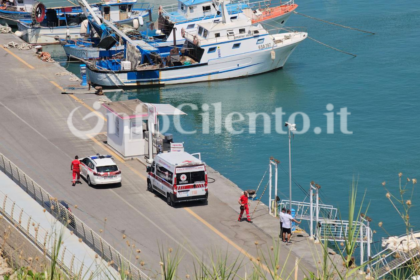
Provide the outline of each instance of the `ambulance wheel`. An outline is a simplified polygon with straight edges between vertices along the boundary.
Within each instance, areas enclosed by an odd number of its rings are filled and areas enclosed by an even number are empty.
[[[203,205],[208,205],[208,199],[207,199],[203,201]]]
[[[167,203],[168,205],[173,207],[174,205],[173,200],[170,193],[167,193]]]
[[[89,176],[87,176],[87,182],[89,186],[92,186],[92,184]]]
[[[147,190],[151,192],[153,192],[153,188],[151,182],[152,181],[148,181],[147,186]]]

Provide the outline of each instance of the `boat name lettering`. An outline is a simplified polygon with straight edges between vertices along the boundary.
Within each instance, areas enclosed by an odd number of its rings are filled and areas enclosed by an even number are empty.
[[[270,48],[271,47],[271,43],[265,43],[267,44],[262,44],[257,47],[260,49]]]

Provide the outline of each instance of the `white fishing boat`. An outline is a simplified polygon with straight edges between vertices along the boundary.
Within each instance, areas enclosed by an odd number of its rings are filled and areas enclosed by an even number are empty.
[[[158,11],[159,17],[157,21],[149,25],[149,28],[142,32],[145,41],[152,43],[158,43],[160,47],[167,46],[171,46],[175,37],[178,45],[184,43],[184,39],[181,35],[185,32],[196,32],[199,24],[209,22],[217,22],[221,21],[220,0],[178,0],[178,4],[159,7]],[[238,18],[238,14],[243,14],[249,18],[252,23],[257,23],[276,19],[276,26],[283,27],[291,15],[298,5],[294,3],[294,0],[290,0],[285,2],[268,0],[259,1],[239,0],[230,1],[225,1],[227,11],[232,22]]]
[[[111,87],[121,87],[177,84],[219,80],[250,76],[282,68],[293,51],[307,36],[307,32],[299,32],[291,31],[270,33],[259,23],[252,23],[252,19],[240,13],[235,20],[231,19],[224,2],[222,2],[222,19],[217,22],[197,23],[198,33],[184,32],[185,42],[180,51],[175,45],[170,52],[165,54],[159,53],[158,49],[142,41],[133,41],[123,34],[111,24],[104,22],[110,27],[126,42],[126,47],[124,59],[103,60],[88,64],[88,77],[93,84]]]
[[[31,20],[21,20],[17,22],[18,28],[16,35],[20,36],[27,42],[33,44],[58,44],[60,39],[76,39],[81,38],[89,33],[89,26],[85,15],[81,10],[76,13],[64,11],[62,14],[57,14],[56,9],[47,9],[46,16],[40,23],[35,17]],[[116,0],[110,0],[99,5],[94,11],[99,14],[104,18],[119,24],[128,24],[138,28],[139,22],[143,22],[143,18],[151,13],[151,6],[145,3],[143,7],[134,9],[133,5],[137,3],[137,0],[126,0],[122,1]]]

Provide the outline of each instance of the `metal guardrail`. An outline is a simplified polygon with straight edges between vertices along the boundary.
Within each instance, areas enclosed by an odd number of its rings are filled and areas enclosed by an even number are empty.
[[[292,205],[292,209],[296,209],[295,210],[296,219],[303,220],[310,220],[310,209],[311,205],[310,202],[293,201],[289,202],[289,200],[282,200],[279,206],[279,212],[282,207],[289,208],[290,203]],[[319,204],[319,212],[320,214],[319,219],[321,220],[326,219],[330,219],[335,220],[337,217],[337,209],[333,205]],[[315,222],[316,218],[316,208],[315,210],[316,205],[314,203],[312,215],[313,214],[312,218]]]
[[[39,223],[35,220],[6,195],[0,191],[0,213],[13,224],[28,238],[50,257],[53,252],[54,245],[57,241],[57,236],[56,232],[51,232],[41,227]],[[87,267],[79,260],[65,247],[63,247],[57,260],[58,264],[63,271],[71,277],[74,277],[82,275],[89,275],[89,266]],[[93,272],[91,272],[89,276],[92,276]]]
[[[67,227],[72,230],[74,234],[80,238],[90,247],[118,271],[122,269],[127,271],[131,279],[150,279],[146,274],[133,264],[108,243],[98,234],[85,224],[71,212],[67,209],[56,199],[35,182],[5,156],[0,153],[0,169],[47,210],[54,215],[57,216],[60,221],[64,220]]]
[[[326,240],[330,241],[343,242],[348,238],[349,234],[349,230],[350,226],[348,221],[336,220],[320,220],[320,226],[318,235],[321,240]],[[365,224],[358,221],[353,221],[353,227],[355,228],[355,232],[360,233],[364,237],[362,241],[358,234],[357,238],[358,242],[363,242],[368,243],[367,236],[369,231],[370,236],[372,236],[372,230],[365,225]],[[371,244],[373,240],[369,240]]]
[[[420,254],[420,249],[418,245],[414,248],[404,253],[404,246],[402,242],[393,250],[387,247],[370,258],[374,261],[368,265],[371,267],[371,274],[377,279],[382,278],[396,269],[400,267],[414,258],[418,257]],[[413,232],[401,235],[397,237],[398,239],[405,238],[410,241],[410,239],[418,244],[419,244],[414,235],[414,234],[419,232]]]

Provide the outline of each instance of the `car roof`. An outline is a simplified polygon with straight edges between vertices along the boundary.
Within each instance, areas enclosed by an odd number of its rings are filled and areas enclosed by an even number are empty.
[[[197,158],[186,152],[170,152],[166,153],[162,153],[158,155],[161,159],[172,165],[176,166],[191,165],[198,165],[203,164],[203,162]]]
[[[105,166],[116,165],[116,164],[112,158],[96,158],[92,159],[91,157],[92,160],[95,164],[95,166]]]

